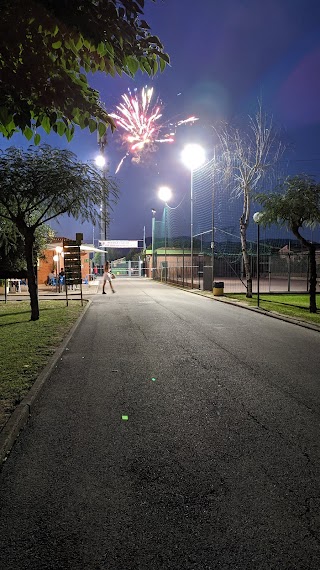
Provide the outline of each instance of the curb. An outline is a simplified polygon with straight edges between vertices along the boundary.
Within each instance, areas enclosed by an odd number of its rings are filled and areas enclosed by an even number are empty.
[[[67,335],[48,362],[46,366],[42,369],[34,383],[27,394],[13,412],[0,433],[0,466],[5,461],[21,431],[27,423],[32,412],[34,405],[38,399],[44,386],[54,367],[64,351],[82,320],[92,302],[91,300],[88,300],[83,311],[74,324]]]

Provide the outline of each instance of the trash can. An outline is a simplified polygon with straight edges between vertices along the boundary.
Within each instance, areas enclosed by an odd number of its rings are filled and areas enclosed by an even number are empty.
[[[213,295],[216,296],[222,296],[224,293],[224,282],[213,282]]]

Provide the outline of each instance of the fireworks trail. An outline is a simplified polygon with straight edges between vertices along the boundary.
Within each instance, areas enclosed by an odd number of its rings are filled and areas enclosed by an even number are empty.
[[[123,145],[127,147],[127,151],[117,166],[116,173],[119,171],[124,161],[130,154],[133,155],[132,161],[139,163],[143,153],[151,152],[156,150],[157,144],[170,143],[175,142],[175,131],[177,127],[189,123],[193,123],[199,119],[195,117],[190,117],[169,125],[172,132],[166,132],[168,123],[163,123],[159,120],[162,118],[162,105],[158,98],[153,104],[153,88],[144,87],[139,94],[136,89],[134,95],[128,90],[129,94],[122,95],[122,102],[116,108],[117,112],[109,115],[116,120],[116,125],[124,131],[122,138]]]

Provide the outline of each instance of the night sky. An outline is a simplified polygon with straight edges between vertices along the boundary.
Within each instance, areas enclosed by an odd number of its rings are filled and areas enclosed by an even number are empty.
[[[151,235],[151,208],[157,209],[157,219],[161,218],[163,205],[156,195],[159,185],[169,185],[173,191],[172,205],[179,202],[190,186],[190,174],[181,163],[180,154],[185,142],[197,142],[205,146],[209,160],[213,156],[215,141],[212,127],[222,119],[230,120],[242,114],[254,112],[258,97],[262,98],[264,107],[286,131],[286,135],[294,147],[294,158],[302,160],[306,172],[309,159],[320,159],[320,0],[219,0],[158,0],[156,4],[146,0],[145,18],[151,26],[152,32],[160,37],[171,59],[171,67],[151,80],[147,75],[138,74],[134,80],[123,77],[113,78],[97,74],[90,79],[91,85],[99,90],[109,112],[113,111],[128,88],[140,90],[144,85],[152,86],[163,103],[163,121],[174,122],[194,114],[200,120],[192,126],[182,126],[177,129],[175,144],[159,145],[157,151],[148,155],[143,163],[137,164],[126,158],[117,176],[121,193],[119,202],[114,208],[109,233],[110,239],[142,239],[145,225],[147,237]],[[97,135],[79,130],[70,144],[57,135],[43,136],[42,140],[54,146],[67,147],[84,160],[93,160],[98,152]],[[60,225],[52,224],[59,234],[73,239],[76,231],[83,231],[85,242],[93,242],[93,227],[87,224],[83,226],[79,222],[62,219]],[[121,147],[120,133],[108,133],[107,156],[110,174],[114,175],[116,167],[126,150]],[[27,146],[25,139],[18,134],[9,141],[0,138],[0,148],[12,145]],[[94,237],[99,238],[97,227]]]

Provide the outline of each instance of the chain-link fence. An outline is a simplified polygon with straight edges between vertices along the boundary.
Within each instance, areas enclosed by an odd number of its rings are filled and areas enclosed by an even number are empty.
[[[205,287],[210,278],[210,289],[213,281],[224,281],[225,291],[236,292],[246,292],[246,285],[241,248],[239,222],[243,206],[243,197],[230,194],[215,171],[215,158],[192,173],[192,188],[175,208],[165,205],[162,219],[154,223],[154,277],[186,286]],[[309,277],[308,254],[286,229],[274,225],[267,228],[260,228],[260,287],[262,291],[307,291]],[[315,176],[320,177],[320,161],[305,161],[302,165],[299,161],[279,165],[278,173],[274,173],[273,180],[297,172],[301,172],[301,167]],[[247,248],[250,261],[253,280],[253,291],[256,291],[257,259],[257,226],[251,219],[247,231]],[[320,227],[303,229],[303,235],[307,240],[320,243]],[[268,190],[266,181],[259,189],[259,192]],[[252,212],[261,207],[252,203]]]

